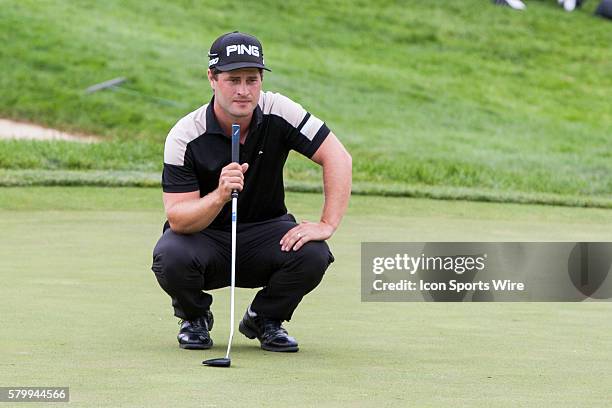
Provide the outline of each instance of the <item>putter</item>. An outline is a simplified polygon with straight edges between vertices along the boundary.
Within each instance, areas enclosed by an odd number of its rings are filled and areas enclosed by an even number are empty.
[[[236,253],[236,235],[237,213],[237,206],[238,190],[233,190],[231,194],[232,199],[231,230],[231,274],[230,297],[230,331],[227,350],[225,357],[205,360],[202,364],[215,367],[230,367],[231,363],[230,353],[232,341],[234,333],[234,307],[235,277]],[[231,150],[232,162],[239,163],[240,125],[232,124],[232,146]]]

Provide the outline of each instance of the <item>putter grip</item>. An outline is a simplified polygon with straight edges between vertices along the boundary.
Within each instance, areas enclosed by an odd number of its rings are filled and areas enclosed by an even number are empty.
[[[239,159],[240,137],[240,125],[236,124],[232,124],[231,151],[231,161],[239,164]],[[232,192],[232,198],[238,198],[238,191],[234,190]]]
[[[231,158],[232,162],[240,163],[239,162],[239,158],[240,136],[240,125],[234,124],[232,126],[232,153]]]

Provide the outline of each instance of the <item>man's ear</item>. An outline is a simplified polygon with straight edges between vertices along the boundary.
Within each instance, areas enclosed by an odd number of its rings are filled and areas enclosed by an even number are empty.
[[[210,85],[214,92],[215,88],[214,82],[216,81],[216,77],[215,76],[209,68],[207,71],[207,75]]]

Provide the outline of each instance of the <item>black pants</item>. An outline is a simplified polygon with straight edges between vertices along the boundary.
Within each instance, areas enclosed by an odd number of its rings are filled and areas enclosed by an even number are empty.
[[[248,288],[262,287],[251,303],[251,310],[266,317],[283,320],[289,320],[302,298],[319,284],[327,267],[334,259],[326,243],[322,241],[310,241],[297,251],[283,252],[279,243],[284,234],[296,225],[295,219],[290,213],[281,217],[258,223],[238,223],[237,232],[236,286]],[[204,314],[212,303],[212,296],[202,291],[230,286],[231,280],[231,231],[205,229],[195,234],[183,235],[175,233],[167,227],[154,249],[152,268],[161,287],[172,299],[175,315],[181,319],[192,320]]]

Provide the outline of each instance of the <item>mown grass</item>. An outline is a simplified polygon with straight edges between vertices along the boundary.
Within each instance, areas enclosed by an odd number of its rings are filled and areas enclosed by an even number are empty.
[[[213,290],[215,323],[212,335],[216,346],[208,352],[179,350],[176,343],[177,326],[168,296],[159,287],[151,271],[151,251],[161,233],[164,216],[160,189],[43,187],[34,188],[5,188],[0,195],[0,222],[2,226],[0,306],[0,376],[4,384],[27,386],[70,386],[70,407],[447,407],[569,407],[606,405],[612,374],[609,369],[612,346],[607,335],[612,328],[609,302],[543,303],[366,303],[360,301],[360,241],[439,241],[450,240],[497,241],[610,241],[612,212],[605,210],[355,196],[342,225],[329,243],[336,258],[318,288],[304,298],[287,328],[300,342],[299,354],[267,353],[236,331],[232,351],[232,368],[225,370],[202,367],[201,360],[224,355],[229,331],[229,298],[227,289]],[[287,194],[288,207],[300,220],[317,218],[323,197],[313,194]],[[236,293],[236,315],[244,312],[256,290],[239,289]]]
[[[0,141],[0,169],[36,169],[59,170],[124,170],[157,172],[163,162],[163,152],[160,156],[159,148],[151,143],[132,141],[110,141],[102,143],[80,143],[61,141],[13,140]]]
[[[237,29],[257,34],[264,44],[266,60],[274,71],[266,75],[263,88],[288,95],[325,120],[353,153],[355,185],[366,191],[370,184],[391,192],[397,184],[413,189],[460,188],[497,192],[501,197],[528,193],[612,197],[611,112],[607,95],[612,91],[612,50],[609,46],[610,22],[590,16],[597,2],[588,2],[583,10],[566,14],[551,1],[530,1],[528,11],[521,13],[480,0],[391,2],[266,1],[226,5],[210,2],[143,0],[95,2],[42,1],[0,2],[3,10],[0,38],[6,44],[0,52],[3,74],[0,78],[0,115],[37,122],[63,129],[101,135],[111,142],[85,146],[68,143],[0,142],[0,167],[7,169],[70,169],[160,171],[164,136],[177,119],[210,99],[210,92],[204,77],[207,47],[219,33]],[[125,87],[147,96],[109,91],[86,95],[83,91],[88,85],[119,76],[128,77]],[[306,160],[294,159],[287,166],[287,178],[296,182],[317,180],[319,171]],[[177,101],[176,105],[156,102],[148,96]]]
[[[575,195],[543,193],[502,192],[488,189],[436,186],[414,186],[399,184],[392,184],[360,183],[353,186],[352,195],[375,195],[387,197],[401,197],[424,198],[447,200],[463,200],[505,203],[538,204],[575,207],[592,207],[612,209],[612,199],[593,195]],[[159,190],[161,178],[158,172],[137,171],[93,170],[43,170],[37,169],[15,170],[6,170],[0,169],[0,186],[5,187],[42,186],[88,186],[111,187],[155,187]],[[290,180],[285,182],[285,190],[291,192],[318,193],[322,191],[321,181],[302,181]]]

